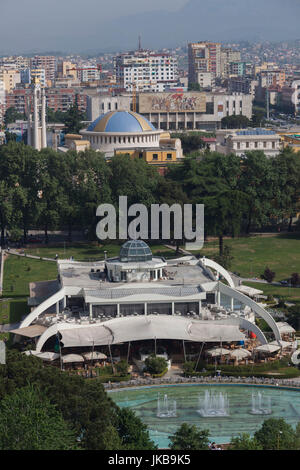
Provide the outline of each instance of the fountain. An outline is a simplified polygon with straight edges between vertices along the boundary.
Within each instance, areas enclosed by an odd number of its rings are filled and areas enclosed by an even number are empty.
[[[229,416],[229,404],[227,396],[225,393],[219,392],[220,393],[207,391],[206,389],[205,393],[204,398],[199,395],[198,398],[199,409],[196,411],[203,417],[222,417]]]
[[[272,413],[271,406],[271,398],[269,395],[264,401],[264,398],[261,392],[256,393],[258,394],[252,393],[252,407],[250,413],[256,415],[268,415]]]
[[[177,417],[176,400],[173,401],[173,406],[169,407],[168,397],[166,393],[164,396],[163,402],[161,404],[160,395],[158,395],[157,404],[157,417],[162,418]]]

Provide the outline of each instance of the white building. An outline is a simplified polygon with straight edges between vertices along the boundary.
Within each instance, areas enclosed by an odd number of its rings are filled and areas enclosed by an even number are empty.
[[[243,157],[246,153],[246,152],[259,150],[264,152],[267,157],[274,157],[281,151],[281,141],[280,136],[273,131],[260,128],[256,129],[238,130],[218,130],[216,134],[217,143],[216,147],[216,151],[227,155],[231,153]]]
[[[220,127],[222,118],[227,116],[236,115],[243,115],[251,119],[252,115],[252,96],[250,95],[236,93],[230,94],[222,92],[183,92],[171,93],[166,92],[162,93],[140,93],[138,97],[138,107],[139,113],[146,117],[155,127],[168,131],[173,130],[195,130],[199,129],[214,130]]]
[[[275,340],[281,340],[280,331],[271,315],[251,298],[240,291],[235,285],[229,273],[215,262],[205,258],[199,260],[193,256],[169,260],[153,256],[149,247],[142,240],[129,240],[122,246],[119,257],[91,263],[62,260],[57,261],[59,274],[55,292],[44,300],[31,298],[31,305],[36,305],[23,321],[18,329],[11,332],[21,336],[36,338],[36,352],[51,351],[58,335],[64,348],[104,346],[151,340],[191,341],[204,343],[243,341],[251,331],[263,345],[267,343],[266,337],[255,323],[255,316],[263,318],[271,328]]]
[[[116,85],[127,90],[132,92],[135,85],[137,91],[153,91],[160,92],[164,91],[166,87],[172,86],[178,82],[178,71],[177,58],[174,57],[168,54],[159,54],[149,51],[141,50],[119,55],[115,59],[115,65]]]
[[[109,93],[103,93],[91,94],[91,91],[87,91],[87,117],[88,121],[93,121],[99,117],[102,114],[113,111],[117,111],[122,110],[127,111],[131,111],[132,99],[132,93],[116,95],[116,96]]]

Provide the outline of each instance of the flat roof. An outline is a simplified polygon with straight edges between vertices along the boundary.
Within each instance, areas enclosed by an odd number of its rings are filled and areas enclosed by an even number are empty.
[[[211,282],[211,280],[199,264],[197,259],[192,257],[186,257],[192,259],[187,259],[184,257],[171,260],[167,260],[164,269],[166,269],[168,274],[168,279],[149,282],[114,282],[104,281],[100,282],[98,270],[102,272],[105,268],[105,261],[85,262],[66,260],[57,260],[58,268],[62,285],[94,290],[101,288],[113,289],[121,286],[126,289],[128,288],[135,289],[143,288],[154,289],[164,288],[166,286],[182,285],[197,286],[203,283]],[[128,263],[128,266],[133,265],[142,269],[143,266],[147,268],[151,267],[151,262]],[[105,260],[109,263],[119,262],[118,258],[114,258]],[[154,258],[155,262],[164,261],[160,258]]]

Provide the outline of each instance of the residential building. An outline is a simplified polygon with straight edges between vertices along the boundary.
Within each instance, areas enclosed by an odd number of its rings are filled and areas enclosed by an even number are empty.
[[[9,69],[5,68],[1,68],[0,71],[0,81],[1,83],[2,81],[5,92],[9,93],[13,90],[14,90],[17,84],[21,82],[21,78],[20,73],[18,70]]]
[[[36,56],[31,59],[31,69],[44,69],[45,71],[45,75],[46,85],[50,85],[53,80],[55,79],[56,69],[56,57],[52,56]]]
[[[46,73],[44,69],[32,68],[30,72],[30,77],[31,79],[29,83],[33,82],[38,83],[43,87],[46,87]]]
[[[297,115],[300,111],[300,80],[294,80],[288,85],[283,86],[281,90],[280,97],[280,104],[287,107],[288,108],[290,108],[291,112],[293,112]]]
[[[230,64],[233,63],[239,63],[241,60],[241,55],[240,51],[232,50],[234,49],[222,47],[221,50],[221,55],[220,59],[221,63],[221,74],[223,77],[227,77],[232,73],[230,68]]]
[[[221,75],[221,43],[203,42],[199,42],[197,43],[189,43],[188,48],[189,76],[189,83],[198,83],[199,73],[212,72],[216,78]]]
[[[163,92],[165,88],[177,84],[178,80],[178,71],[177,58],[165,53],[155,53],[151,51],[143,50],[121,54],[115,57],[115,64],[116,86],[131,92],[135,90],[138,91],[150,91]]]
[[[258,86],[258,81],[253,79],[249,77],[230,77],[228,80],[228,92],[231,94],[235,93],[250,94],[253,98],[254,100],[256,87]]]

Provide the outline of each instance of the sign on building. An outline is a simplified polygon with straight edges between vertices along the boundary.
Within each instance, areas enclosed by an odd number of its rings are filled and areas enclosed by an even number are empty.
[[[206,113],[206,97],[205,93],[181,92],[165,92],[161,93],[139,93],[139,112],[141,113],[174,112],[192,111],[202,113]]]

